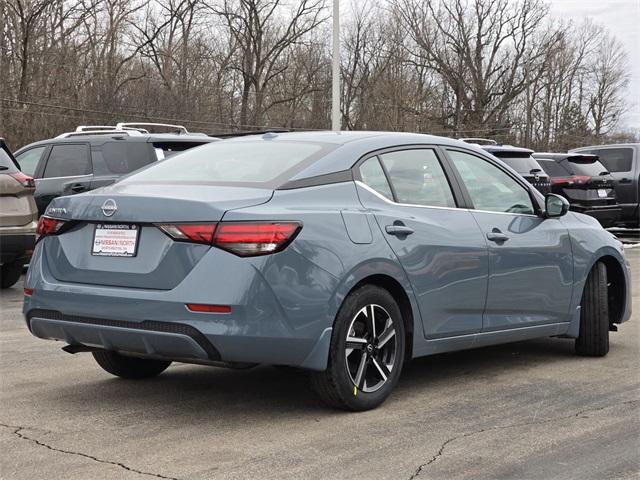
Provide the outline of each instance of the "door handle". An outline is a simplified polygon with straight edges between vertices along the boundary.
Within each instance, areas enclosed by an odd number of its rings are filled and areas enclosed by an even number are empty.
[[[77,184],[73,184],[70,186],[70,190],[75,193],[80,193],[88,190],[88,189],[87,185],[78,183]]]
[[[625,184],[633,182],[630,180],[632,179],[627,178],[623,178],[619,180],[620,185],[621,184]]]
[[[495,230],[486,234],[486,238],[490,241],[496,242],[497,243],[501,243],[506,242],[509,238],[509,237],[498,230],[494,229]]]
[[[388,234],[398,236],[406,236],[414,233],[414,229],[411,228],[404,225],[386,225],[385,230]]]

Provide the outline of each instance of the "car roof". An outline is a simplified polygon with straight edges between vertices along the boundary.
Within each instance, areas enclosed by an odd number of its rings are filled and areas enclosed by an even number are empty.
[[[640,143],[620,143],[616,144],[604,144],[587,146],[579,147],[569,150],[569,152],[573,152],[586,149],[610,148],[617,147],[640,147]]]
[[[591,159],[594,161],[598,161],[599,159],[598,155],[592,154],[584,154],[575,152],[563,153],[555,153],[539,152],[535,152],[532,156],[538,160],[542,159],[547,160],[553,160],[557,162],[567,160],[571,161],[573,159],[577,160],[580,159],[585,159],[583,160]]]
[[[261,134],[230,138],[223,142],[306,142],[322,144],[328,146],[328,153],[292,176],[288,181],[294,181],[322,175],[330,174],[350,169],[361,157],[375,151],[388,148],[418,145],[441,145],[461,148],[478,153],[483,156],[488,156],[487,152],[472,144],[468,144],[462,141],[450,138],[425,134],[397,132],[363,131],[301,131],[278,133],[270,132]]]
[[[531,154],[535,152],[533,150],[522,147],[518,147],[510,145],[482,145],[481,148],[491,153],[527,153]]]
[[[83,135],[64,137],[58,137],[37,141],[26,145],[17,150],[16,154],[20,154],[22,150],[43,145],[58,144],[66,144],[89,143],[92,145],[101,145],[109,141],[115,140],[129,142],[146,142],[150,143],[154,142],[193,143],[209,143],[219,141],[219,138],[209,136],[205,134],[186,134],[162,133],[138,134],[134,136],[130,136],[125,133],[107,133],[109,134]]]

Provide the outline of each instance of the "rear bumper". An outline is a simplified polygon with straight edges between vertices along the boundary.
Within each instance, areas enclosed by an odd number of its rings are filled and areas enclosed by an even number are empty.
[[[35,243],[35,232],[4,234],[1,228],[0,231],[0,263],[10,262],[21,258],[28,259],[28,252],[33,250]]]
[[[580,213],[588,215],[597,219],[603,227],[608,227],[612,226],[620,220],[622,213],[621,207],[617,206],[611,206],[593,207],[578,205],[571,205],[571,210]]]
[[[252,263],[223,251],[214,249],[207,253],[185,279],[171,290],[160,290],[93,285],[59,281],[47,269],[46,250],[38,243],[24,286],[34,290],[32,296],[24,298],[24,314],[31,333],[40,338],[64,341],[68,344],[106,349],[133,355],[193,363],[251,363],[288,365],[317,370],[326,368],[333,316],[329,311],[330,289],[305,290],[301,295],[280,272],[272,257],[268,259],[271,273],[288,282],[286,289],[260,271],[260,260]],[[231,313],[200,313],[187,310],[187,303],[231,305]],[[323,274],[309,263],[311,278],[318,278]],[[288,305],[283,298],[294,300],[295,305]],[[221,271],[227,272],[226,276],[214,275]]]

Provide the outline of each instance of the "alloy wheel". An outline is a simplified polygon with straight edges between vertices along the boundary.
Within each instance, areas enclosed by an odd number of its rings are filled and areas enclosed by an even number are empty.
[[[381,388],[388,380],[397,361],[398,341],[393,320],[387,310],[377,304],[370,304],[365,306],[357,312],[350,323],[347,335],[345,352],[347,372],[355,388],[366,393],[374,392]]]

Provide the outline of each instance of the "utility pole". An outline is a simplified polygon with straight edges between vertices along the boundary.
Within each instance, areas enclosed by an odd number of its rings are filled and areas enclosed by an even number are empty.
[[[340,22],[339,17],[340,13],[339,8],[339,0],[333,0],[333,43],[332,47],[333,51],[332,66],[332,131],[340,131],[341,127],[340,100],[340,39],[339,35],[340,27]]]

